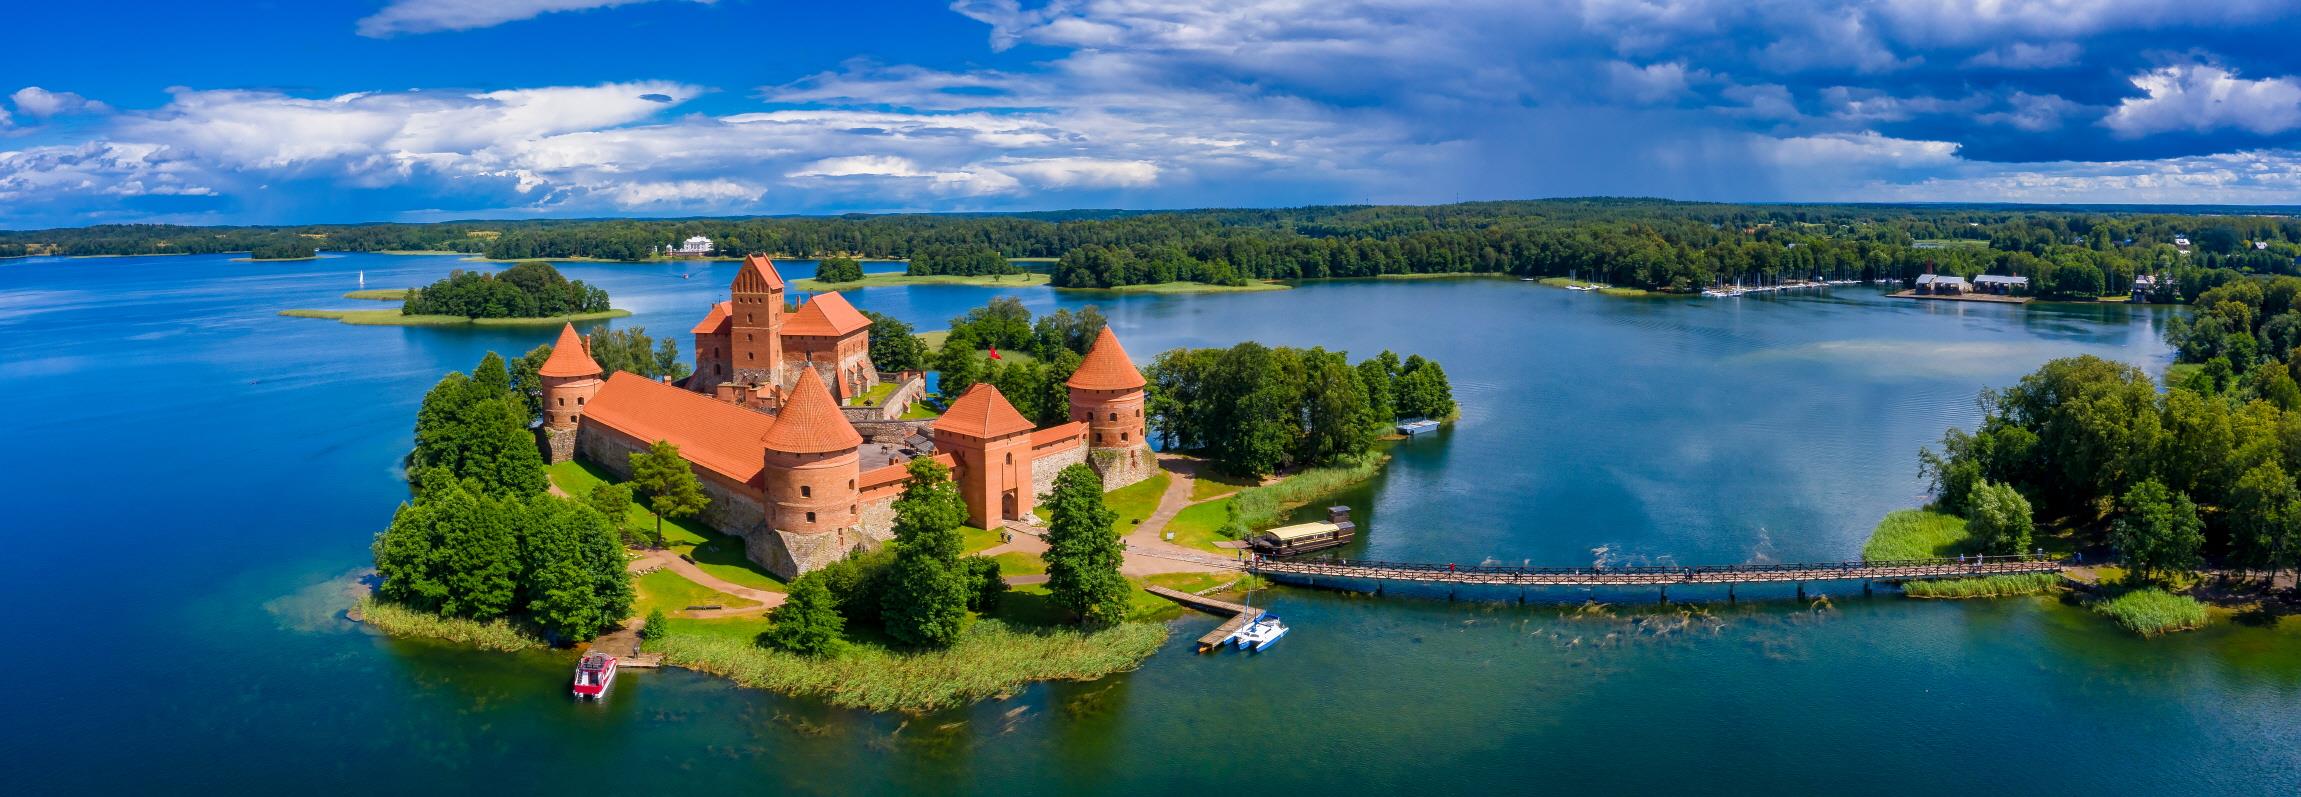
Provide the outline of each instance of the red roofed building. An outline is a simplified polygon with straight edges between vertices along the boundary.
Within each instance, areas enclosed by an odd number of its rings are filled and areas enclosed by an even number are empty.
[[[820,294],[791,312],[785,312],[785,284],[769,258],[754,254],[745,260],[730,288],[731,300],[714,305],[694,329],[695,372],[685,383],[689,389],[764,408],[778,406],[802,369],[815,369],[839,402],[858,396],[879,383],[879,375],[869,359],[869,320],[837,293]]]
[[[694,467],[711,502],[700,519],[745,541],[746,557],[782,577],[795,577],[892,539],[895,501],[910,478],[902,458],[926,454],[948,465],[969,507],[970,523],[986,529],[1025,519],[1064,467],[1093,463],[1110,490],[1149,477],[1155,464],[1142,444],[1142,377],[1107,329],[1070,381],[1073,422],[1039,430],[988,383],[975,385],[932,422],[858,414],[871,429],[868,440],[841,402],[879,382],[868,356],[869,320],[837,293],[823,293],[790,313],[783,310],[783,281],[766,257],[747,258],[733,284],[731,300],[714,305],[695,329],[697,372],[681,387],[622,372],[604,378],[584,339],[565,327],[542,369],[546,408],[544,431],[557,462],[576,455],[628,478],[630,456],[661,440],[675,445]]]

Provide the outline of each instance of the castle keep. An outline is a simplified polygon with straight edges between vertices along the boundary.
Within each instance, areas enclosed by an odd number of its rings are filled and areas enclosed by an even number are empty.
[[[892,539],[893,503],[909,479],[907,460],[927,455],[950,467],[974,525],[985,529],[1027,517],[1064,466],[1085,462],[1100,474],[1108,491],[1151,476],[1156,463],[1144,440],[1144,380],[1110,330],[1104,329],[1068,383],[1071,422],[1037,429],[992,385],[979,383],[949,402],[944,414],[907,444],[867,441],[842,408],[891,375],[877,373],[869,359],[869,321],[837,293],[823,293],[787,313],[782,279],[767,257],[751,256],[737,273],[729,301],[716,304],[695,328],[695,374],[674,385],[623,372],[604,376],[583,338],[567,325],[540,371],[545,407],[543,434],[551,462],[580,457],[628,478],[629,456],[660,440],[679,446],[711,499],[702,520],[744,540],[748,558],[787,579]]]

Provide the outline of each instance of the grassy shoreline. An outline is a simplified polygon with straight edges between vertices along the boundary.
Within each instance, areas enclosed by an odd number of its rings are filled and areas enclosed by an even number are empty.
[[[872,642],[850,642],[846,650],[830,657],[812,658],[760,646],[750,638],[765,624],[728,624],[715,630],[701,621],[671,621],[670,634],[647,645],[649,650],[664,654],[665,663],[727,678],[741,685],[822,700],[839,707],[921,713],[1010,694],[1032,682],[1060,680],[1086,681],[1137,668],[1165,642],[1169,631],[1162,623],[1129,622],[1093,632],[1067,628],[1025,629],[994,619],[982,619],[969,626],[949,649],[929,651],[898,651]]]
[[[1902,585],[1903,594],[1907,597],[1921,599],[1965,599],[2010,597],[2039,594],[2057,589],[2062,581],[2061,575],[2053,573],[2018,573],[1965,578],[1909,581]]]
[[[2144,637],[2154,637],[2177,631],[2194,630],[2204,627],[2209,620],[2209,613],[2204,603],[2186,595],[2177,595],[2155,587],[2132,590],[2094,602],[2092,606],[2094,611],[2111,619],[2126,629]]]
[[[1291,290],[1293,285],[1267,280],[1253,280],[1244,285],[1231,286],[1182,281],[1162,283],[1120,286],[1108,288],[1055,288],[1066,292],[1095,294],[1114,294],[1184,295],[1191,294],[1245,293]]]
[[[409,291],[408,289],[363,289],[345,293],[341,298],[359,300],[392,301],[404,301]]]
[[[433,639],[500,652],[510,652],[547,647],[545,640],[533,630],[502,619],[486,621],[444,617],[376,598],[372,595],[363,595],[348,614],[350,618],[368,625],[389,636]]]
[[[1861,557],[1867,561],[1890,561],[1949,557],[1978,552],[1979,546],[1971,537],[1965,518],[1928,509],[1907,509],[1891,512],[1884,517],[1864,544]]]
[[[625,317],[631,315],[631,311],[618,309],[597,313],[574,314],[541,318],[487,318],[477,319],[458,316],[434,315],[404,315],[398,309],[375,310],[347,310],[289,309],[280,311],[277,315],[296,318],[328,319],[351,325],[436,327],[441,326],[542,326]]]

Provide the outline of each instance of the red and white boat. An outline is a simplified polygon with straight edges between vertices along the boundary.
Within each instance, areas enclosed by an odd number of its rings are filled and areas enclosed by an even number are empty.
[[[603,699],[614,680],[618,666],[618,658],[595,652],[584,655],[579,661],[572,684],[573,695],[578,699]]]

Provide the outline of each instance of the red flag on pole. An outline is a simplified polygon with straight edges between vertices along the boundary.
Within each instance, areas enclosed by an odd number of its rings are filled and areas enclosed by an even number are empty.
[[[1001,359],[994,344],[994,346],[989,347],[989,359],[993,360],[997,360]]]

